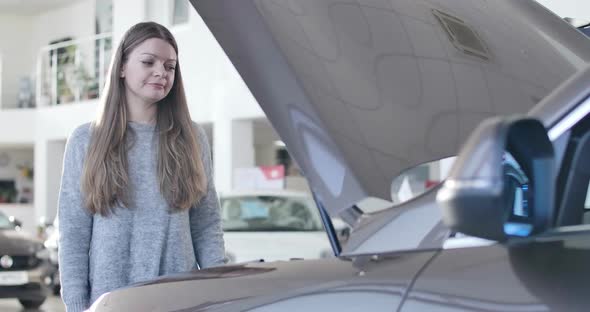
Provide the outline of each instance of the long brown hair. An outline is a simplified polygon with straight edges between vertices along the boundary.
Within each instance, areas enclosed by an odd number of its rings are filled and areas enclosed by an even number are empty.
[[[128,164],[127,155],[129,131],[127,126],[128,118],[124,83],[119,74],[129,55],[135,48],[147,39],[158,38],[166,41],[172,46],[178,57],[178,47],[172,34],[162,25],[152,22],[143,22],[133,26],[125,33],[111,62],[108,75],[109,79],[106,83],[101,100],[101,110],[98,117],[91,125],[92,134],[82,173],[82,188],[85,207],[93,214],[98,213],[104,216],[110,215],[114,210],[116,205],[130,207]],[[207,190],[207,180],[202,163],[198,136],[191,120],[185,94],[178,59],[177,61],[174,82],[167,96],[157,103],[156,129],[159,138],[158,159],[158,174],[160,190],[171,207],[177,210],[187,209],[199,201]]]

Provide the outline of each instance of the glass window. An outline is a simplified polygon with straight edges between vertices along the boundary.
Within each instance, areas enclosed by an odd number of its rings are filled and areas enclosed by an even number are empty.
[[[171,2],[173,6],[172,9],[172,25],[174,25],[183,24],[188,22],[189,15],[188,6],[188,1],[186,0],[175,0]]]
[[[420,195],[441,182],[446,178],[453,163],[456,157],[455,156],[446,158],[425,163],[411,168],[403,172],[392,181],[391,188],[391,196],[393,204],[399,204],[410,200]]]
[[[12,223],[12,221],[11,223],[8,217],[7,217],[2,213],[0,213],[0,229],[13,229],[14,227]]]
[[[221,198],[222,219],[223,231],[322,231],[322,226],[316,207],[310,201],[277,196],[241,196],[239,197]]]
[[[96,15],[95,26],[96,24],[96,29],[95,33],[98,34],[112,32],[113,30],[113,5],[112,0],[97,0],[95,4]],[[149,5],[149,1],[147,4]]]

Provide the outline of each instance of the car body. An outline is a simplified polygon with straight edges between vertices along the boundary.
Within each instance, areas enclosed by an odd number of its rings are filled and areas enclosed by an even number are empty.
[[[520,311],[586,311],[590,305],[587,282],[589,274],[590,230],[575,213],[569,216],[566,201],[578,198],[566,182],[575,177],[583,182],[572,184],[587,190],[588,176],[578,177],[574,161],[579,142],[589,129],[590,40],[535,1],[504,1],[368,0],[352,2],[333,0],[295,1],[266,0],[197,0],[191,1],[252,92],[308,180],[336,258],[231,265],[159,278],[105,294],[92,305],[95,311],[133,311],[152,310],[175,311]],[[392,181],[411,168],[458,154],[448,179],[412,196],[400,196],[393,204]],[[340,240],[331,221],[338,217],[352,227],[346,241]],[[504,169],[506,154],[512,156],[528,175],[511,189],[520,166]],[[438,183],[445,178],[434,173],[437,163],[421,174]],[[512,114],[528,114],[524,119],[507,119]],[[528,142],[531,153],[516,153]],[[516,218],[501,224],[501,216]],[[519,231],[529,225],[529,232]]]
[[[588,36],[590,36],[590,21],[578,19],[570,18],[568,18],[566,16],[565,20],[573,26],[577,28],[583,33]]]
[[[281,190],[254,190],[250,191],[237,191],[220,195],[222,222],[226,252],[231,264],[261,260],[266,261],[289,260],[293,258],[311,259],[325,257],[331,255],[331,247],[316,206],[311,196],[306,193]]]
[[[48,260],[49,254],[48,250],[44,248],[42,241],[38,240],[31,236],[17,229],[17,225],[18,221],[11,221],[7,216],[0,212],[0,298],[13,298],[18,299],[25,308],[38,308],[50,293],[49,285],[51,281],[52,268]]]
[[[44,242],[44,246],[49,252],[49,261],[53,268],[53,272],[51,278],[52,282],[50,286],[51,286],[54,295],[59,295],[61,289],[59,269],[58,254],[59,230],[59,222],[57,217],[55,219],[47,231],[48,233],[47,237]]]

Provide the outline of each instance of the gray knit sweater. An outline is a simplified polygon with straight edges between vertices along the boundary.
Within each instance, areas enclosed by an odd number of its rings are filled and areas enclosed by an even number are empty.
[[[90,124],[84,124],[73,132],[67,141],[59,200],[59,257],[62,291],[62,297],[68,312],[83,311],[101,295],[121,287],[167,274],[188,271],[199,267],[204,268],[224,264],[224,248],[223,235],[220,223],[219,203],[212,179],[210,149],[205,133],[198,125],[194,125],[199,137],[202,159],[209,183],[207,195],[189,211],[179,212],[169,212],[169,206],[160,192],[157,174],[157,147],[158,141],[154,126],[130,122],[127,127],[135,133],[135,141],[128,153],[128,172],[130,180],[131,209],[116,207],[116,213],[108,217],[89,214],[84,207],[80,186],[81,172],[90,137]]]

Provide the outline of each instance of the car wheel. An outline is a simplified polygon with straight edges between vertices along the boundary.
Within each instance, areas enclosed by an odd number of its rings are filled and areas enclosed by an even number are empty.
[[[40,307],[42,305],[46,298],[44,297],[35,300],[19,299],[19,301],[24,308],[29,309],[36,309]]]

